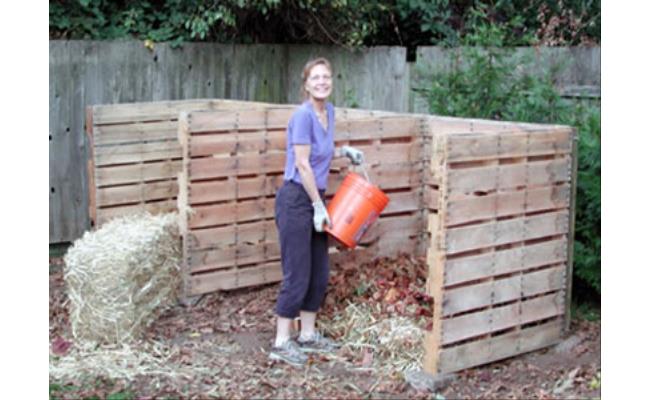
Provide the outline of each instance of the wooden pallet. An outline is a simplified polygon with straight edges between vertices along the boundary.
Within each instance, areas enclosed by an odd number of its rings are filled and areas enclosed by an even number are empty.
[[[182,155],[177,136],[179,115],[180,111],[254,109],[270,107],[293,109],[294,105],[274,105],[266,103],[217,99],[184,100],[88,106],[86,110],[86,132],[90,151],[88,165],[89,215],[92,227],[98,227],[112,218],[143,212],[160,213],[174,211],[177,203],[178,187],[176,180],[181,169]],[[345,120],[392,115],[396,113],[347,109],[337,109],[337,118]],[[261,145],[254,132],[249,132],[248,138],[242,137],[241,145],[250,148]],[[284,135],[277,129],[269,139],[271,147],[276,146]],[[208,150],[217,150],[227,144],[217,142],[203,146]],[[203,167],[210,169],[215,165],[204,162]],[[252,172],[256,166],[251,165]]]
[[[201,111],[182,113],[179,122],[179,135],[183,157],[183,166],[179,179],[179,205],[184,254],[185,294],[191,296],[213,291],[274,282],[281,280],[280,251],[274,219],[275,193],[282,183],[285,159],[286,127],[294,108],[269,107],[261,110],[241,110],[229,112]],[[420,123],[412,118],[386,116],[370,119],[358,119],[360,114],[343,114],[336,119],[335,145],[351,144],[364,151],[368,173],[372,181],[388,194],[391,201],[378,220],[362,239],[357,250],[339,252],[334,244],[331,249],[333,264],[352,259],[360,261],[394,253],[399,249],[415,251],[422,229],[422,208],[421,171],[413,166],[421,160]],[[327,196],[331,198],[351,167],[347,159],[333,160]]]
[[[86,112],[86,128],[90,152],[88,169],[89,213],[92,226],[96,227],[115,217],[147,211],[154,213],[175,211],[178,190],[176,178],[181,168],[182,154],[177,138],[179,112],[183,110],[223,110],[244,107],[252,108],[265,106],[265,103],[257,103],[228,100],[189,100],[88,106]]]
[[[473,132],[461,123],[433,136],[433,151],[430,163],[430,175],[438,178],[438,212],[429,213],[428,232],[431,240],[427,255],[429,266],[428,292],[434,299],[434,328],[425,340],[425,369],[431,373],[453,372],[547,346],[560,340],[568,315],[567,295],[570,288],[570,262],[572,198],[572,188],[575,178],[573,151],[574,132],[566,127],[530,125],[507,126],[499,129],[475,128]]]

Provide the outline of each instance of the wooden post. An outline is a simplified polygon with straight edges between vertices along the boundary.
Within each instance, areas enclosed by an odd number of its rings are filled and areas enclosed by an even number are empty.
[[[446,210],[446,202],[444,198],[446,194],[447,167],[446,162],[446,144],[445,137],[434,136],[429,167],[432,175],[440,182],[439,195],[442,200],[438,202],[438,213],[429,212],[427,229],[430,235],[430,240],[426,259],[428,268],[427,287],[426,285],[427,294],[433,298],[433,318],[432,331],[425,334],[424,343],[424,352],[423,369],[433,375],[439,373],[439,358],[442,339],[442,314],[444,275],[445,252],[444,221],[443,217]]]
[[[93,106],[87,106],[85,116],[85,129],[87,137],[87,148],[89,153],[87,163],[88,200],[89,198],[88,211],[90,226],[91,229],[96,226],[96,194],[94,164],[93,117]]]
[[[181,241],[182,257],[180,268],[182,280],[181,301],[186,305],[192,303],[188,295],[191,291],[190,262],[189,258],[190,254],[189,247],[189,220],[190,216],[189,191],[190,174],[189,167],[190,162],[189,151],[190,142],[189,117],[188,112],[181,112],[178,122],[178,138],[182,152],[183,158],[181,171],[178,175],[178,190],[177,205],[178,213],[179,233]]]
[[[575,220],[576,218],[576,200],[578,172],[578,149],[579,139],[577,131],[573,128],[571,136],[571,175],[570,179],[571,189],[571,194],[569,214],[569,226],[567,251],[566,286],[566,290],[565,305],[566,309],[565,316],[565,323],[563,329],[565,334],[569,331],[571,318],[571,307],[572,287],[574,251]]]

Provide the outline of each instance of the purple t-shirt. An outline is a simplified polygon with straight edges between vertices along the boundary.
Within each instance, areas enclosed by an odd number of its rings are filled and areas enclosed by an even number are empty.
[[[310,101],[305,101],[293,114],[289,122],[287,130],[287,146],[284,180],[291,180],[298,183],[302,183],[300,176],[295,163],[294,144],[307,144],[311,145],[309,160],[319,190],[326,190],[330,166],[334,153],[334,107],[330,102],[326,103],[328,126],[327,132],[322,126]]]

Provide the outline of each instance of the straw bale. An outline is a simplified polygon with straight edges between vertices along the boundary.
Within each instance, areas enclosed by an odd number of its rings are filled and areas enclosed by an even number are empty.
[[[179,264],[182,255],[176,213],[155,216],[147,214],[117,218],[105,224],[96,231],[86,233],[74,243],[65,256],[64,276],[69,300],[70,319],[73,335],[77,341],[110,344],[123,343],[138,339],[143,331],[164,309],[176,303],[181,279]]]

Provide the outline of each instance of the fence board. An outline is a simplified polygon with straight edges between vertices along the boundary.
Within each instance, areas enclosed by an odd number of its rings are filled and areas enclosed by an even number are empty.
[[[158,138],[174,138],[176,127],[165,122],[170,114],[177,115],[180,110],[207,109],[233,109],[242,106],[236,99],[278,103],[299,103],[299,78],[302,67],[309,56],[326,54],[331,57],[336,72],[337,87],[332,100],[339,107],[356,105],[366,109],[421,112],[408,97],[420,76],[406,62],[404,48],[378,47],[349,52],[331,47],[280,45],[226,45],[210,43],[192,43],[175,50],[165,43],[158,43],[153,51],[149,51],[138,41],[49,41],[50,164],[50,243],[73,241],[91,226],[87,213],[90,197],[86,164],[90,150],[84,134],[84,106],[106,104],[96,108],[95,133],[97,145],[133,138],[133,133],[159,129]],[[600,49],[596,48],[526,49],[538,58],[535,69],[569,59],[571,74],[560,74],[563,87],[599,87]],[[387,113],[337,109],[337,114],[345,114],[349,117],[379,117]],[[378,134],[380,138],[398,137],[400,131],[385,124]],[[418,66],[428,59],[427,50],[422,48],[418,50]],[[449,61],[450,53],[437,48],[439,58],[443,64]],[[508,125],[471,122],[476,129]],[[355,139],[369,139],[370,131],[360,130]],[[270,112],[268,119],[280,125],[284,124]]]

